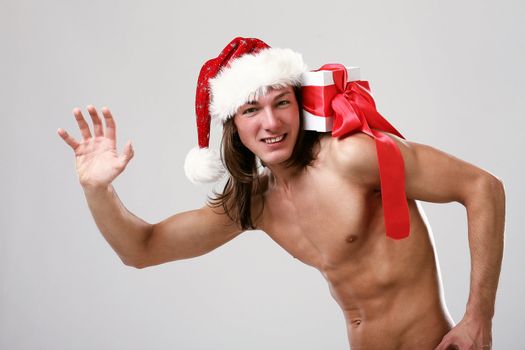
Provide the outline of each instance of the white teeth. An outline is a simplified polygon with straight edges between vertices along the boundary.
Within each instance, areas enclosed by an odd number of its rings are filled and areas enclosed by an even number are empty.
[[[264,139],[265,143],[269,144],[274,143],[281,141],[284,137],[284,135],[281,135],[281,136],[273,138],[270,138]]]

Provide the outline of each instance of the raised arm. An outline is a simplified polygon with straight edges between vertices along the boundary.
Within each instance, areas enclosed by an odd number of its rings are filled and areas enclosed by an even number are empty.
[[[105,131],[100,118],[93,105],[87,107],[93,123],[93,135],[79,108],[73,110],[83,138],[80,143],[62,129],[58,129],[58,134],[75,152],[78,177],[91,212],[98,228],[112,248],[126,265],[141,268],[170,261],[197,256],[208,252],[231,239],[241,232],[225,215],[206,206],[200,209],[177,214],[156,224],[148,223],[133,214],[123,205],[111,183],[125,168],[133,155],[133,150],[129,141],[120,156],[116,150],[116,125],[109,109],[103,107],[102,112],[106,125]]]
[[[190,258],[202,255],[209,252],[232,239],[243,231],[218,209],[212,208],[206,205],[199,209],[178,213],[155,224],[149,224],[132,213],[123,205],[112,185],[105,189],[92,189],[84,188],[85,196],[94,219],[100,231],[110,245],[119,256],[124,264],[137,268],[143,268],[172,261]]]

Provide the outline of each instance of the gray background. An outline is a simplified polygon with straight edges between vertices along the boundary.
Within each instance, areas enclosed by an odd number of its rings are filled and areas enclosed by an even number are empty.
[[[252,230],[205,256],[139,270],[124,266],[97,230],[78,183],[72,150],[55,134],[59,126],[80,137],[71,111],[74,106],[110,106],[117,120],[119,149],[131,138],[137,154],[114,184],[123,202],[134,213],[149,222],[157,222],[174,213],[202,206],[212,186],[195,187],[185,179],[182,167],[186,152],[197,143],[193,109],[195,84],[201,64],[215,56],[235,36],[259,37],[274,47],[289,47],[302,53],[311,70],[331,61],[362,67],[362,78],[370,81],[380,111],[411,141],[428,144],[475,164],[504,179],[507,193],[506,247],[494,321],[494,349],[525,349],[525,339],[519,332],[524,326],[523,232],[518,221],[524,210],[523,159],[524,33],[525,8],[522,1],[481,2],[477,1],[351,1],[306,3],[277,1],[253,4],[243,1],[177,3],[166,1],[1,1],[0,6],[1,189],[0,239],[0,349],[347,349],[344,319],[319,272],[296,261],[261,232]],[[448,307],[456,323],[462,318],[468,294],[469,270],[466,211],[461,205],[423,203],[436,239]],[[212,143],[218,144],[219,131],[212,132]]]

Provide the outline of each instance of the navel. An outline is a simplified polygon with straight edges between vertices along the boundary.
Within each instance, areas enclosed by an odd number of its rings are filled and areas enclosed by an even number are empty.
[[[361,325],[362,321],[361,319],[355,319],[351,320],[352,325],[355,327],[357,327]]]
[[[345,241],[348,243],[353,243],[356,239],[357,241],[357,236],[353,234],[350,234],[346,236]]]

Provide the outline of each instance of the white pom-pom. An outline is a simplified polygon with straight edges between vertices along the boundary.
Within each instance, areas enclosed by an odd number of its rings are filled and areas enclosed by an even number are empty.
[[[220,179],[225,174],[225,170],[220,159],[219,153],[217,151],[207,148],[200,148],[197,146],[190,150],[187,155],[185,161],[184,168],[186,176],[193,184],[198,184],[214,182]]]

